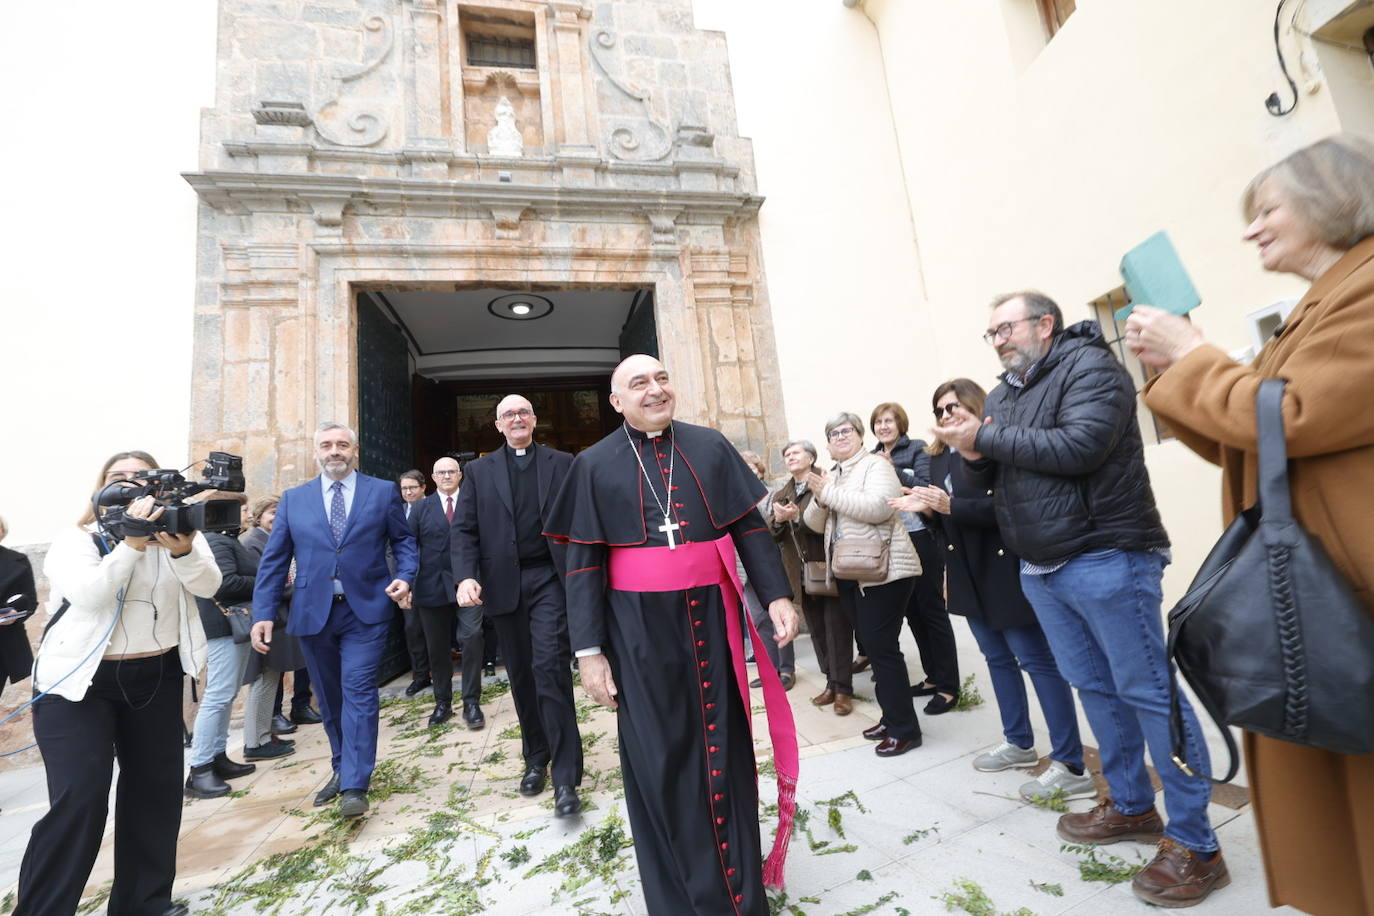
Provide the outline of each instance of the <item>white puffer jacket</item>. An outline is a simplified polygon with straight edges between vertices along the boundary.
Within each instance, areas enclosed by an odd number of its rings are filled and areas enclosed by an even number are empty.
[[[832,469],[829,481],[822,491],[819,500],[813,499],[806,508],[803,518],[805,524],[814,531],[824,534],[828,569],[834,541],[838,538],[857,537],[880,537],[889,543],[888,577],[881,584],[922,574],[921,565],[899,513],[888,505],[887,499],[902,496],[899,480],[891,463],[885,457],[861,450]]]

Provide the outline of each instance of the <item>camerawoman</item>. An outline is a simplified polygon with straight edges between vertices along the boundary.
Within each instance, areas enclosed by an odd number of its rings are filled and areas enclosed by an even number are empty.
[[[221,525],[225,507],[187,501],[206,489],[242,490],[241,460],[222,453],[211,455],[204,482],[188,483],[178,472],[162,470],[146,451],[119,452],[103,463],[86,516],[54,540],[44,567],[51,585],[50,620],[35,661],[33,728],[46,768],[51,808],[34,826],[21,866],[15,915],[74,913],[101,845],[114,760],[121,762],[114,823],[114,877],[107,910],[111,914],[179,914],[186,910],[171,903],[182,802],[183,750],[181,721],[182,677],[199,671],[206,662],[206,641],[194,598],[214,596],[222,577],[201,529]]]

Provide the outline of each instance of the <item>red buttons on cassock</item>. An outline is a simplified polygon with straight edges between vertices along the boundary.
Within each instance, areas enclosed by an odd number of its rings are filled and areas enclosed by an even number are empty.
[[[711,686],[711,682],[709,680],[707,681],[703,681],[702,684],[703,688],[708,688]]]
[[[675,508],[683,508],[684,504],[680,503],[674,503]]]
[[[711,773],[713,777],[718,777],[722,775],[723,771],[716,769],[712,769]]]
[[[728,849],[728,842],[722,842],[720,845],[720,849],[724,850]]]
[[[728,868],[726,872],[727,876],[734,876],[736,872],[736,868],[730,867],[732,868]]]
[[[705,641],[703,640],[698,640],[697,639],[696,644],[699,648],[705,645]]]
[[[689,606],[694,607],[698,606],[700,602],[695,599],[689,600]]]
[[[669,488],[672,490],[678,490],[680,486],[676,485],[674,485]]]
[[[703,669],[707,667],[709,663],[708,661],[704,660],[699,663],[699,667],[703,668]]]
[[[734,900],[737,904],[742,902],[742,895],[737,894],[736,896],[735,894]]]
[[[708,731],[714,732],[717,728],[717,725],[713,723],[707,725]]]
[[[718,746],[713,745],[709,747],[709,753],[713,754],[717,753],[719,750]]]
[[[713,797],[715,801],[720,801],[724,799],[724,795],[720,793],[716,793]]]
[[[714,708],[716,704],[713,702],[708,702],[706,705],[706,709],[710,710]]]
[[[701,620],[696,620],[692,622],[694,626],[699,627],[703,624]]]
[[[718,817],[715,819],[717,825],[723,825],[724,821],[725,821],[724,817]]]

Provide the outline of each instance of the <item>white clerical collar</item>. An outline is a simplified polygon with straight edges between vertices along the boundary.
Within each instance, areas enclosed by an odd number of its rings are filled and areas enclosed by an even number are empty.
[[[514,449],[516,456],[524,456],[528,450],[526,448],[518,448]]]
[[[663,430],[659,430],[651,431],[645,433],[646,438],[651,439],[661,437],[663,433]]]

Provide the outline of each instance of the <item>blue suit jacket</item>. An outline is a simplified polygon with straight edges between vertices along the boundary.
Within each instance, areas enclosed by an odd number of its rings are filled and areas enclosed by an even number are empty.
[[[333,602],[332,581],[336,567],[351,608],[361,621],[374,624],[386,621],[395,614],[395,605],[384,591],[393,578],[414,582],[418,561],[415,541],[407,522],[397,488],[389,482],[358,473],[354,497],[341,543],[335,546],[326,514],[319,477],[284,492],[258,569],[253,596],[254,622],[272,620],[281,599],[291,559],[296,559],[296,572],[287,632],[303,637],[318,634],[327,622]],[[389,543],[396,562],[396,573],[390,573],[385,549]]]

